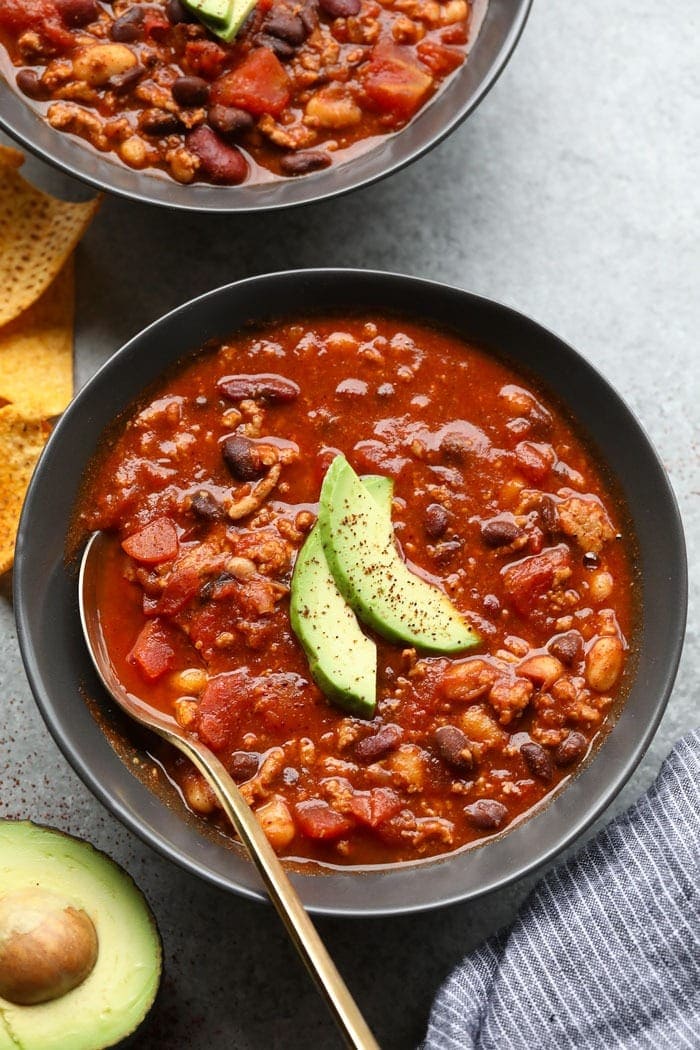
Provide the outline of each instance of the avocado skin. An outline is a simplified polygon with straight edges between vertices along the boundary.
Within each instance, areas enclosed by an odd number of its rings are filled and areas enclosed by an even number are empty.
[[[31,1050],[40,1046],[44,1050],[97,1050],[140,1046],[154,1004],[160,989],[163,957],[162,942],[154,916],[143,895],[129,874],[107,855],[84,840],[54,828],[27,821],[0,819],[0,893],[20,888],[28,881],[43,888],[57,890],[80,905],[90,914],[98,932],[98,959],[93,971],[82,984],[55,1001],[32,1006],[18,1006],[0,998],[0,1050]],[[128,987],[130,1012],[117,998],[108,1003],[109,1020],[118,1019],[107,1032],[100,1029],[100,1012],[104,1011],[107,994],[113,994],[120,973],[113,952],[109,951],[110,930],[104,917],[110,907],[119,912],[120,945],[117,955],[126,958],[127,968],[151,966],[141,987]],[[68,1014],[71,1031],[61,1031],[63,1014]],[[140,955],[134,954],[136,944],[145,951]],[[135,1011],[132,1003],[136,998],[138,1005]],[[29,868],[21,864],[29,860]]]
[[[428,652],[445,653],[462,652],[480,643],[480,636],[463,618],[443,591],[411,572],[402,559],[397,548],[390,520],[383,519],[344,456],[338,455],[328,469],[321,491],[318,525],[328,564],[338,589],[362,621],[388,640],[410,645]]]
[[[353,612],[337,589],[325,557],[319,531],[316,525],[307,538],[297,558],[291,583],[290,618],[292,627],[306,653],[313,679],[331,703],[357,717],[372,718],[376,709],[376,644],[363,634]],[[391,479],[377,476],[370,476],[361,479],[383,513],[390,518],[393,485]]]

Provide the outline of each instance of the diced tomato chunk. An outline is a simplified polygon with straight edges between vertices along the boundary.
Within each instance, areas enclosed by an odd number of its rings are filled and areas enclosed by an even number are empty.
[[[320,799],[311,799],[300,803],[295,806],[295,811],[299,827],[302,833],[310,838],[318,840],[330,840],[339,838],[351,831],[354,825],[353,820],[333,810],[328,803]]]
[[[520,470],[529,480],[538,485],[542,483],[549,474],[556,460],[556,456],[551,445],[533,442],[525,440],[518,443],[515,448],[515,453],[517,465]]]
[[[54,0],[0,0],[0,26],[16,34],[20,34],[29,29],[38,32],[42,41],[59,51],[65,50],[73,44],[74,40],[71,34],[66,29]]]
[[[433,78],[424,68],[417,64],[410,49],[383,42],[375,47],[367,69],[364,81],[364,90],[369,101],[377,110],[393,115],[398,121],[407,121],[414,115],[423,103],[433,87]]]
[[[144,35],[158,41],[162,40],[172,30],[172,23],[166,18],[164,13],[161,13],[153,9],[146,9],[142,23],[143,27]]]
[[[373,828],[377,828],[399,812],[403,804],[398,795],[389,788],[373,788],[367,793],[356,793],[353,797],[350,804],[351,812],[358,822]]]
[[[249,696],[250,690],[245,673],[240,671],[221,674],[209,680],[200,698],[197,716],[197,730],[201,740],[215,751],[220,751],[231,745],[237,738],[241,716],[250,704]]]
[[[148,565],[155,565],[168,561],[172,561],[177,555],[179,547],[177,530],[171,519],[164,516],[155,520],[123,541],[122,547],[126,553],[140,563]]]
[[[273,52],[263,47],[251,51],[237,68],[223,75],[213,84],[211,92],[211,103],[241,108],[256,116],[267,114],[278,116],[288,104],[291,97],[290,81],[284,68]]]
[[[463,52],[450,48],[431,40],[426,40],[419,43],[416,49],[421,62],[428,67],[435,76],[442,77],[452,72],[462,64],[464,60]]]
[[[186,43],[182,64],[185,71],[211,81],[220,75],[229,57],[226,51],[214,42],[209,40],[194,40]]]
[[[152,619],[147,622],[141,630],[132,649],[127,656],[127,660],[138,668],[142,675],[149,681],[155,681],[174,667],[175,650],[168,626],[157,619]]]
[[[502,572],[505,588],[518,611],[524,615],[531,614],[538,599],[552,589],[558,579],[565,579],[570,574],[570,551],[563,543],[555,547],[549,548],[539,554],[524,558],[507,566]]]

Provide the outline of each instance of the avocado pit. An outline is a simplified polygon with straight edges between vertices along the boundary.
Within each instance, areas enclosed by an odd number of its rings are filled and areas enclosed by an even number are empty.
[[[98,939],[94,924],[86,912],[59,895],[40,888],[31,887],[15,891],[0,897],[0,996],[17,1005],[33,1005],[58,999],[82,983],[93,970],[98,957]]]

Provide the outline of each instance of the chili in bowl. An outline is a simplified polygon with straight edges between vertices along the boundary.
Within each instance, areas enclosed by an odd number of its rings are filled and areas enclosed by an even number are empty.
[[[76,633],[71,575],[53,538],[48,592],[40,608],[31,581],[48,537],[37,508],[50,499],[65,532],[100,529],[113,537],[99,589],[104,638],[114,666],[127,689],[170,716],[216,751],[237,779],[278,851],[295,868],[302,898],[313,909],[346,912],[412,910],[483,892],[543,861],[578,833],[623,784],[653,733],[675,672],[683,622],[684,562],[676,509],[664,473],[632,416],[591,367],[547,332],[512,311],[456,290],[392,275],[314,270],[259,278],[213,292],[158,322],[117,354],[79,396],[57,429],[28,496],[19,543],[17,582],[20,634],[32,684],[48,723],[80,773],[114,811],[165,853],[220,884],[254,895],[256,883],[243,858],[227,848],[215,801],[196,772],[160,749],[138,759],[147,784],[153,768],[179,804],[165,806],[117,758],[74,687],[67,700],[54,681],[79,678],[93,696],[100,696]],[[647,601],[650,584],[656,597],[675,586],[674,605]],[[645,644],[652,635],[665,660],[650,659]],[[198,817],[185,821],[180,798]]]
[[[499,73],[525,22],[529,1],[488,7],[485,0],[438,0],[426,5],[399,0],[306,0],[292,4],[291,0],[204,0],[250,12],[234,37],[223,39],[179,0],[147,4],[124,0],[109,5],[95,0],[38,0],[29,7],[18,0],[0,0],[0,110],[5,128],[45,156],[101,187],[171,206],[224,210],[277,207],[334,194],[381,176],[429,147],[474,106]]]

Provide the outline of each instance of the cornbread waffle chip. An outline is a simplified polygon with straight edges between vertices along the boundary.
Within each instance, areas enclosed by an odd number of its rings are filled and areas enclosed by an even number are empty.
[[[60,414],[67,406],[73,394],[72,336],[74,305],[74,287],[73,260],[69,259],[53,282],[38,300],[13,321],[0,328],[0,402],[11,402],[18,407],[48,418]]]
[[[88,226],[99,205],[99,198],[83,203],[67,203],[44,193],[26,181],[19,172],[15,150],[4,148],[0,154],[0,326],[9,323],[38,299],[56,277]]]
[[[0,409],[0,492],[3,496],[0,500],[0,575],[12,567],[17,529],[25,494],[35,466],[49,433],[49,426],[39,415],[29,416],[12,405],[6,405]]]

